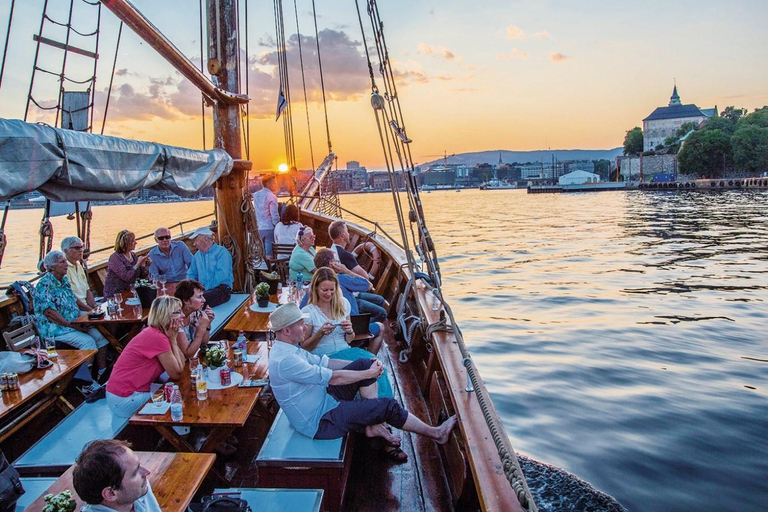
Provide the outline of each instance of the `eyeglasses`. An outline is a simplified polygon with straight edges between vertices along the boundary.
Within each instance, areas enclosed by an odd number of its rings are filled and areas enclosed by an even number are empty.
[[[157,236],[156,238],[158,241],[163,240],[167,240],[171,239],[171,236],[169,235],[163,235],[161,236]]]
[[[77,246],[71,246],[70,245],[69,250],[83,250],[83,246],[81,245]]]

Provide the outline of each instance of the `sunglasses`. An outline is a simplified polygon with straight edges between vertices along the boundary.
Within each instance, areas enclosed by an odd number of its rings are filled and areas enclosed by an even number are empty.
[[[171,236],[169,235],[164,235],[156,237],[158,241],[159,240],[167,240],[171,239]]]
[[[299,237],[303,237],[304,233],[307,232],[311,231],[311,228],[304,226],[303,226],[299,228],[298,235]]]
[[[78,251],[83,249],[83,246],[81,245],[79,246],[71,246],[70,245],[69,250],[78,250]]]

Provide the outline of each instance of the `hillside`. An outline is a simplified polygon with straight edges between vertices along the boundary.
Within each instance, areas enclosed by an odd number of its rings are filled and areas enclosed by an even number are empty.
[[[498,164],[500,154],[503,163],[550,162],[553,157],[559,161],[580,160],[594,160],[605,159],[613,161],[614,157],[622,155],[622,148],[618,147],[610,150],[583,150],[579,149],[563,150],[549,150],[519,151],[499,150],[464,153],[447,156],[447,164],[462,164],[470,166],[474,166],[481,163]],[[444,159],[441,158],[417,164],[423,167],[431,165],[444,163]]]

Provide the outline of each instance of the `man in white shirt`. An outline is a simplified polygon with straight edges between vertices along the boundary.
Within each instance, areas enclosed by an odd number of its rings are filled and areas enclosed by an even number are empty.
[[[271,256],[273,253],[274,233],[274,229],[280,220],[277,206],[278,202],[275,193],[277,186],[275,178],[272,174],[262,177],[262,189],[253,194],[254,206],[257,221],[259,229],[259,235],[263,242],[266,256]]]
[[[150,487],[148,479],[149,471],[141,465],[137,456],[130,448],[129,444],[124,441],[106,439],[93,441],[86,446],[78,458],[73,471],[73,485],[79,497],[88,504],[80,509],[84,512],[161,512],[160,506]]]
[[[95,298],[90,288],[86,272],[82,264],[84,244],[80,238],[72,236],[64,238],[61,243],[61,250],[65,254],[68,265],[67,276],[73,291],[76,297],[79,310],[84,312],[88,312],[96,308]]]
[[[393,398],[378,398],[376,379],[384,371],[381,362],[376,359],[359,359],[353,362],[329,359],[326,355],[318,356],[305,351],[300,344],[304,339],[304,316],[295,303],[286,303],[270,314],[270,324],[276,335],[276,340],[270,353],[269,364],[270,383],[275,397],[294,428],[304,435],[317,439],[332,439],[340,437],[351,431],[364,430],[368,437],[381,437],[392,446],[400,445],[400,438],[392,434],[386,427],[385,423],[401,429],[429,437],[441,444],[447,443],[451,432],[456,422],[456,417],[452,416],[441,425],[434,427],[424,423],[399,405]],[[354,400],[358,391],[362,400]]]

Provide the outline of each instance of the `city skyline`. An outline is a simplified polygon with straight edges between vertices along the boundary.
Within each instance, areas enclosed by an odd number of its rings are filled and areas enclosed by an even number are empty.
[[[398,0],[379,4],[399,91],[415,163],[423,163],[447,154],[494,150],[581,149],[610,149],[621,145],[625,131],[639,125],[654,108],[667,104],[675,81],[683,103],[694,103],[701,108],[735,106],[752,110],[768,104],[768,52],[760,20],[768,18],[768,5],[755,1],[732,1],[725,17],[720,2],[649,2],[636,6],[593,0],[576,5],[553,1],[523,1],[508,5],[456,2],[409,2]],[[124,27],[105,134],[195,148],[202,147],[199,93],[145,44]],[[335,2],[330,6],[317,5],[331,140],[341,163],[355,159],[370,170],[384,168],[374,117],[369,105],[370,86],[355,6]],[[249,75],[251,102],[251,157],[257,170],[274,169],[285,160],[282,123],[274,120],[278,86],[272,6],[249,2]],[[39,28],[42,1],[17,2],[0,98],[2,117],[23,118],[34,50],[31,34]],[[194,62],[200,63],[198,2],[134,0],[134,4]],[[323,159],[327,146],[317,67],[311,3],[297,1],[312,128],[315,166]],[[293,7],[286,4],[285,15],[295,133],[298,168],[311,168]],[[103,9],[95,131],[99,131],[118,25],[113,14]],[[10,0],[1,0],[0,19],[7,22]],[[207,115],[207,148],[211,147],[210,108]],[[367,42],[371,43],[370,25],[363,11]],[[32,110],[29,121],[46,120]]]

